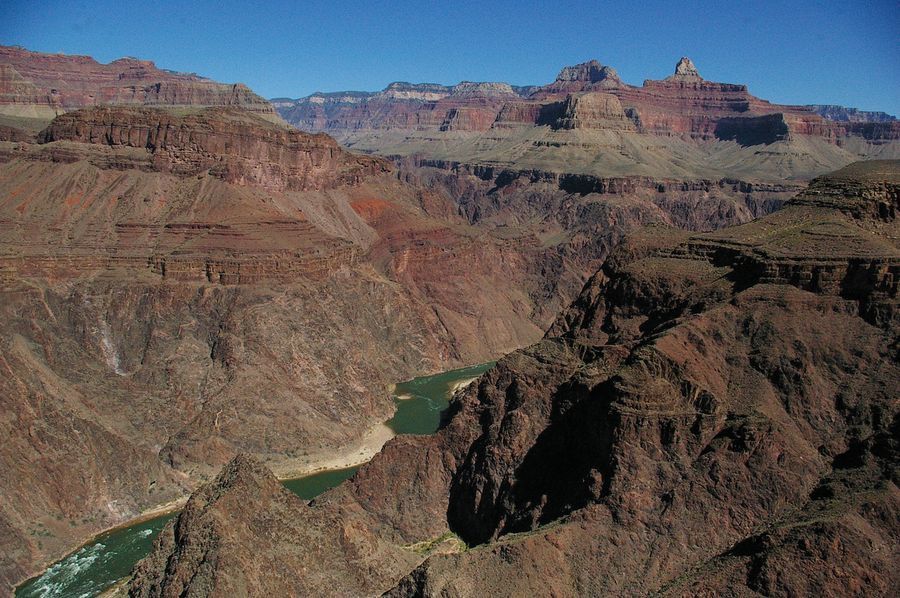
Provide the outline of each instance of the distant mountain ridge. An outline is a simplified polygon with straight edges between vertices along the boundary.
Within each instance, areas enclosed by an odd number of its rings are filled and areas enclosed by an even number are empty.
[[[851,107],[847,107],[839,105],[819,104],[816,104],[807,106],[824,118],[835,121],[850,122],[895,122],[898,118],[887,113],[879,111],[866,111]]]
[[[404,81],[394,81],[379,91],[370,91],[354,90],[325,92],[317,91],[309,95],[296,98],[282,97],[273,98],[269,100],[278,110],[287,110],[305,103],[320,104],[333,103],[337,104],[348,103],[356,103],[370,98],[387,96],[390,91],[401,89],[413,92],[440,94],[444,97],[452,95],[455,88],[473,82],[463,81],[456,85],[448,85],[433,83],[412,83]],[[894,116],[881,111],[867,111],[841,105],[829,104],[810,104],[796,108],[806,108],[828,120],[843,122],[892,122],[898,119]],[[589,68],[595,65],[600,69],[607,69],[618,79],[617,73],[610,67],[603,67],[597,60],[593,60],[571,67],[564,67],[557,78],[557,82],[567,77],[575,77],[571,80],[578,81],[580,77],[576,74],[579,68]],[[548,86],[538,85],[508,85],[519,97],[526,98]],[[478,85],[507,84],[503,82],[477,82]],[[694,76],[699,77],[699,74],[691,61]],[[618,84],[625,85],[619,79]]]
[[[900,123],[886,115],[839,107],[778,105],[752,95],[746,85],[706,81],[689,58],[682,57],[671,76],[634,86],[623,82],[614,68],[594,60],[562,68],[554,82],[544,85],[515,87],[504,83],[462,83],[455,85],[392,83],[382,91],[317,93],[295,100],[281,98],[273,102],[284,119],[303,130],[329,133],[349,148],[389,156],[413,156],[440,164],[503,165],[512,168],[597,175],[690,177],[707,176],[755,177],[772,182],[790,178],[807,179],[863,158],[900,158]]]

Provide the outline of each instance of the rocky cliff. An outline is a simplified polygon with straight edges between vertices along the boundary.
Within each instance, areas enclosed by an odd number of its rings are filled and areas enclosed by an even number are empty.
[[[811,107],[776,105],[751,95],[745,85],[706,81],[689,58],[681,58],[672,75],[660,81],[648,80],[640,87],[624,84],[614,69],[595,60],[563,68],[552,84],[517,89],[503,84],[461,84],[454,87],[405,85],[401,94],[390,86],[381,93],[317,94],[291,102],[280,99],[278,110],[287,120],[304,130],[327,132],[349,147],[386,156],[411,156],[479,165],[501,165],[559,172],[563,163],[568,172],[595,175],[650,175],[670,177],[737,177],[774,183],[787,178],[807,179],[861,158],[896,158],[900,147],[900,125],[891,119],[822,118],[839,113],[833,110],[820,114]]]
[[[897,433],[900,368],[896,360],[900,258],[896,215],[900,186],[900,162],[860,164],[818,180],[781,211],[748,224],[700,235],[654,227],[633,235],[613,253],[540,343],[507,356],[453,402],[443,428],[433,437],[397,437],[349,481],[307,505],[272,507],[269,491],[248,515],[221,481],[240,471],[261,485],[267,474],[238,460],[195,500],[204,505],[215,494],[210,523],[188,512],[174,522],[136,572],[129,589],[134,596],[219,595],[238,577],[268,562],[295,562],[290,575],[272,574],[267,591],[405,596],[544,595],[797,595],[811,593],[888,597],[897,585]],[[269,541],[254,521],[265,521],[269,529],[299,529],[289,552],[282,540]],[[215,538],[214,554],[190,538]]]
[[[341,150],[333,139],[324,134],[310,135],[285,127],[269,126],[263,119],[239,109],[202,110],[178,113],[147,109],[127,109],[116,107],[98,107],[63,115],[55,119],[39,136],[39,143],[66,142],[147,150],[154,169],[179,175],[195,175],[208,171],[233,184],[256,186],[273,191],[296,190],[325,190],[348,184],[357,184],[367,177],[389,171],[386,163],[374,158],[352,156]]]
[[[222,84],[193,74],[177,73],[157,68],[153,62],[134,58],[122,58],[107,64],[98,63],[92,57],[41,53],[14,46],[0,46],[0,115],[17,117],[49,119],[62,112],[78,108],[103,104],[159,106],[228,106],[244,108],[273,120],[277,119],[274,109],[269,103],[242,84]]]
[[[5,441],[0,452],[0,523],[3,551],[0,576],[4,589],[36,571],[37,565],[71,550],[81,538],[186,493],[238,451],[250,451],[281,471],[300,470],[350,444],[392,412],[388,384],[445,366],[483,361],[538,338],[548,319],[537,298],[551,296],[536,265],[551,251],[527,239],[507,239],[453,217],[432,217],[420,206],[425,202],[435,214],[455,213],[451,198],[401,181],[384,160],[347,153],[326,136],[301,133],[268,122],[252,113],[223,108],[183,111],[99,107],[65,113],[37,137],[40,142],[4,142],[0,147],[0,286],[2,323],[0,402],[10,417],[0,424]]]

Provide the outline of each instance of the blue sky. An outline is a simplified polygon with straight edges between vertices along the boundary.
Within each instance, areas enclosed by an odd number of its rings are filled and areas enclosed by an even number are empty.
[[[624,80],[632,84],[669,75],[680,55],[690,56],[706,79],[748,84],[752,93],[769,100],[790,103],[836,103],[900,114],[900,1],[740,2],[658,2],[444,1],[363,1],[234,2],[230,0],[166,2],[120,0],[112,2],[0,0],[0,43],[21,45],[33,50],[91,55],[104,63],[125,55],[154,60],[159,67],[199,73],[224,82],[245,82],[265,97],[306,95],[316,90],[380,89],[392,81],[455,83],[461,80],[498,80],[520,85],[551,82],[562,66],[595,58],[616,68]]]

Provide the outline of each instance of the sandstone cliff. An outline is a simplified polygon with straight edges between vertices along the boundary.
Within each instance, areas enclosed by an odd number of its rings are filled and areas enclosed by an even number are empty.
[[[452,403],[445,427],[433,437],[397,437],[352,479],[310,504],[284,511],[262,505],[248,518],[238,509],[215,509],[230,524],[214,527],[219,553],[210,559],[177,538],[208,537],[210,525],[189,515],[182,516],[139,567],[131,585],[132,596],[219,595],[234,574],[225,564],[239,562],[245,572],[285,552],[283,546],[262,540],[251,549],[239,539],[258,539],[250,520],[301,527],[303,540],[292,547],[294,563],[328,563],[340,572],[297,568],[275,586],[278,592],[315,591],[330,595],[386,592],[391,596],[484,595],[728,595],[812,593],[889,596],[897,585],[897,396],[900,372],[896,357],[900,260],[896,215],[900,186],[900,163],[880,162],[855,166],[818,181],[783,210],[745,225],[697,236],[658,227],[633,235],[605,263],[541,342],[506,357]],[[412,561],[421,563],[401,579],[402,571]],[[236,461],[231,469],[257,471]],[[227,489],[217,503],[229,504]]]

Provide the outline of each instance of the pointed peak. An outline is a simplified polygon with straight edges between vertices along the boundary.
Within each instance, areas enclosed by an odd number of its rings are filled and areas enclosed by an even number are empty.
[[[234,485],[237,483],[246,483],[251,482],[255,484],[260,484],[266,482],[274,477],[270,470],[260,461],[254,456],[248,453],[239,453],[230,460],[222,469],[216,478],[214,484],[226,488]]]
[[[691,59],[687,57],[682,57],[677,64],[673,75],[668,78],[670,80],[696,81],[703,80]]]

